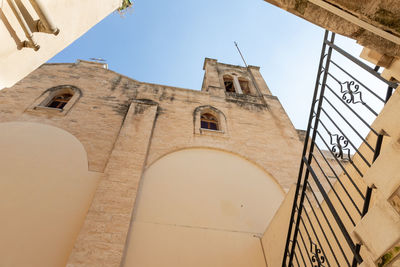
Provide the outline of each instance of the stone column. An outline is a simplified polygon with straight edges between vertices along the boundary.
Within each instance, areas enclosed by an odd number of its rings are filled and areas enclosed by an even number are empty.
[[[241,94],[243,94],[239,81],[237,76],[233,76],[233,81],[236,93]]]
[[[153,129],[157,112],[157,104],[145,103],[138,101],[132,102],[123,122],[119,135],[106,167],[105,173],[98,186],[92,203],[68,261],[67,267],[88,266],[108,266],[119,267],[122,259],[124,249],[139,183],[146,160]]]

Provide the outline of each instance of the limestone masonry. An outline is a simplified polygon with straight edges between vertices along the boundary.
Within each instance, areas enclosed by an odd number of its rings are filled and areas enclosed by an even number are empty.
[[[135,204],[142,183],[141,178],[152,165],[167,155],[187,149],[198,149],[217,150],[238,156],[269,177],[275,185],[279,197],[270,207],[270,218],[281,202],[285,193],[295,181],[302,144],[298,134],[277,98],[271,94],[257,67],[251,66],[247,68],[220,63],[216,60],[206,58],[204,65],[205,75],[201,91],[178,88],[136,81],[107,69],[103,64],[78,60],[76,64],[45,64],[12,87],[0,91],[0,122],[36,123],[53,126],[72,134],[82,145],[87,154],[88,172],[98,174],[98,184],[88,189],[88,194],[94,198],[85,204],[88,209],[83,218],[77,219],[71,232],[73,238],[58,252],[61,257],[53,262],[63,265],[68,262],[68,266],[119,266],[130,253],[128,236],[134,222]],[[47,99],[64,88],[72,91],[73,97],[62,110],[46,106]],[[201,121],[203,114],[212,114],[218,122],[218,130],[205,129]],[[265,225],[261,231],[252,230],[245,225],[246,231],[264,233]],[[228,92],[225,87],[231,84],[236,91]],[[255,193],[245,192],[250,197]],[[38,248],[37,254],[44,253]],[[229,164],[221,168],[230,168]],[[243,177],[244,181],[252,177]],[[193,207],[194,211],[202,207]],[[259,221],[267,220],[263,216]]]

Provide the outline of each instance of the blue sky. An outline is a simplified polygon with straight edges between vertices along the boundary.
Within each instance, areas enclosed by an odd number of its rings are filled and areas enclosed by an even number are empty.
[[[272,93],[278,97],[296,128],[306,128],[310,102],[314,86],[324,30],[304,20],[261,0],[208,0],[198,1],[176,0],[136,0],[132,9],[122,16],[115,12],[106,18],[48,62],[74,62],[78,59],[105,58],[110,69],[140,81],[200,90],[203,74],[202,66],[205,57],[214,58],[221,62],[239,65],[243,64],[233,42],[237,41],[249,65],[260,66],[262,74]],[[361,47],[355,44],[355,41],[344,38],[339,38],[338,42],[348,50],[357,56],[361,51]]]

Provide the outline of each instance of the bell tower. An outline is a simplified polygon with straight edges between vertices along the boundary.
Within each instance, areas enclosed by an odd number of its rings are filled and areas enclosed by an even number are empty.
[[[243,67],[241,66],[220,63],[215,59],[205,58],[203,69],[205,70],[202,88],[202,91],[214,91],[214,90],[241,95],[259,96],[268,95],[272,95],[267,85],[260,72],[260,67],[254,66]]]

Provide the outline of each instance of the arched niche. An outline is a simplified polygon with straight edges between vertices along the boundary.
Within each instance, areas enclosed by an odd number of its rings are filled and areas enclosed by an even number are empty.
[[[72,135],[65,131],[55,127],[36,123],[20,122],[0,123],[0,212],[1,216],[0,225],[0,249],[1,253],[0,266],[65,266],[93,196],[98,179],[96,174],[88,171],[88,164],[85,150],[80,142]]]
[[[256,165],[240,156],[223,151],[205,148],[192,148],[176,151],[166,155],[155,162],[145,171],[136,201],[132,223],[127,245],[125,261],[123,266],[190,266],[194,267],[207,266],[265,266],[262,250],[259,239],[255,235],[262,234],[265,230],[284,197],[284,193],[273,177]]]

